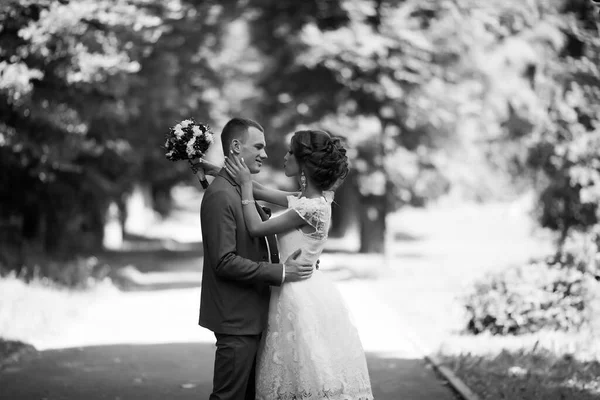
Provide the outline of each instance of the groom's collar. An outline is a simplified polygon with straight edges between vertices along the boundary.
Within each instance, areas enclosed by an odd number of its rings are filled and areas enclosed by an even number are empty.
[[[237,183],[229,174],[226,170],[225,168],[222,168],[219,173],[218,176],[220,176],[224,178],[226,180],[233,186],[234,186],[240,195],[241,197],[241,189],[239,185]]]

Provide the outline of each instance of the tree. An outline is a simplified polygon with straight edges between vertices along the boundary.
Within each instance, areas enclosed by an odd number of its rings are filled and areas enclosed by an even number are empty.
[[[187,163],[172,163],[166,160],[162,146],[168,127],[183,119],[191,117],[210,125],[214,122],[221,122],[228,113],[230,106],[223,96],[223,89],[228,79],[227,52],[229,48],[222,43],[227,39],[230,22],[235,12],[235,2],[221,2],[217,4],[212,2],[182,1],[170,11],[162,12],[161,35],[141,59],[141,70],[131,80],[132,90],[127,99],[130,108],[134,111],[127,127],[128,135],[131,145],[139,156],[139,163],[135,169],[133,179],[151,188],[156,209],[163,215],[170,211],[170,191],[173,186],[192,177]]]
[[[41,235],[44,250],[57,254],[95,247],[101,244],[104,212],[111,198],[117,197],[128,185],[132,150],[127,140],[121,136],[132,111],[123,105],[130,88],[128,77],[140,70],[136,49],[143,51],[145,45],[151,45],[160,31],[160,19],[140,1],[42,1],[20,0],[2,4],[0,16],[0,114],[0,194],[2,218],[18,220],[24,238],[34,240]]]
[[[348,179],[360,201],[361,252],[382,252],[386,229],[385,216],[404,204],[422,205],[429,199],[438,197],[449,189],[450,183],[443,171],[447,160],[443,152],[461,142],[456,130],[470,111],[464,111],[466,105],[481,98],[481,89],[472,84],[484,74],[473,63],[473,51],[497,40],[494,33],[487,30],[488,8],[471,1],[379,1],[283,2],[271,3],[257,0],[250,2],[254,43],[270,61],[258,86],[264,91],[262,120],[269,120],[270,141],[282,140],[278,133],[291,131],[300,126],[319,124],[337,135],[346,137],[356,151],[352,158],[356,175]],[[472,45],[472,38],[476,33],[484,43]]]
[[[511,38],[496,48],[502,70],[487,67],[484,71],[489,78],[487,88],[487,103],[505,109],[487,118],[486,123],[495,128],[489,136],[495,141],[490,146],[490,156],[514,176],[529,184],[533,182],[539,195],[540,206],[538,216],[542,226],[559,232],[559,245],[563,244],[572,229],[586,230],[598,223],[598,209],[600,174],[598,122],[600,117],[600,96],[597,89],[600,82],[600,76],[595,66],[600,61],[598,27],[593,15],[593,4],[583,1],[556,2],[539,0],[526,5],[516,4],[506,9],[505,18],[511,31]]]
[[[597,225],[600,217],[600,124],[600,73],[597,67],[600,61],[600,30],[594,18],[594,6],[589,2],[566,2],[557,10],[564,14],[562,27],[565,37],[565,44],[561,52],[550,59],[548,84],[542,88],[546,110],[544,124],[532,132],[529,138],[529,155],[526,165],[541,175],[540,196],[541,207],[540,221],[543,226],[559,232],[559,248],[563,244],[572,230],[590,231]]]

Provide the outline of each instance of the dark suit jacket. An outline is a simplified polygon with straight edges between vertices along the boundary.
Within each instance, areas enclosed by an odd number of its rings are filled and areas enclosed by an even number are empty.
[[[261,333],[266,326],[270,291],[269,285],[280,286],[282,281],[283,265],[270,263],[268,249],[264,237],[252,238],[246,229],[241,202],[241,189],[229,176],[225,170],[222,170],[205,191],[201,207],[201,223],[204,257],[199,324],[216,333],[238,335],[253,335]],[[276,248],[271,252],[277,252]]]

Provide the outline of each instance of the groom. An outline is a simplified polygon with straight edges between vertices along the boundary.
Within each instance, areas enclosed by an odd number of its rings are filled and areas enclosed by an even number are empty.
[[[300,265],[295,259],[299,253],[299,249],[283,263],[279,263],[277,246],[274,236],[252,238],[246,228],[242,208],[241,189],[223,168],[205,192],[201,206],[201,226],[203,241],[204,257],[199,324],[215,333],[216,341],[216,351],[213,381],[213,390],[209,400],[255,400],[255,370],[256,356],[261,335],[266,326],[270,293],[269,285],[279,286],[286,282],[292,282],[309,278],[312,273],[312,265]],[[229,154],[230,150],[244,159],[252,174],[259,173],[263,162],[266,158],[264,130],[257,122],[248,119],[232,118],[223,128],[221,139],[224,154]],[[259,205],[249,204],[243,207],[256,206],[263,220],[269,217]]]

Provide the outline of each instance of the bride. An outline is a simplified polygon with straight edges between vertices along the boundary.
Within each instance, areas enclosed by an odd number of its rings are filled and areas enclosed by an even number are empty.
[[[340,294],[330,279],[317,269],[309,280],[272,287],[267,328],[263,336],[257,360],[256,383],[256,400],[320,399],[345,400],[369,400],[373,399],[364,351],[356,328]],[[286,259],[295,249],[302,248],[301,259],[315,265],[325,245],[331,221],[331,205],[335,190],[348,173],[348,160],[340,140],[321,130],[300,130],[293,135],[288,152],[285,157],[284,168],[286,176],[298,178],[301,190],[299,194],[269,189],[251,180],[250,172],[244,162],[232,153],[225,163],[225,168],[241,187],[245,223],[252,236],[277,234],[281,259]],[[253,204],[256,198],[288,208],[282,215],[262,221]]]

